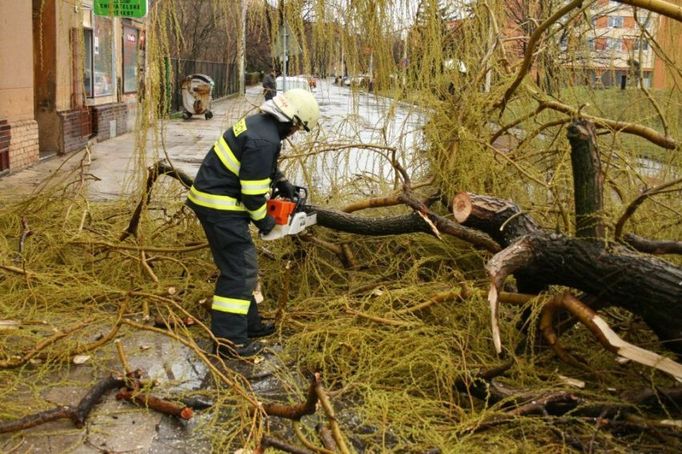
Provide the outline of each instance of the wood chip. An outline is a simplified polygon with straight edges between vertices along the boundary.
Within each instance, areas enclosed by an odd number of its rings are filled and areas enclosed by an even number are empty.
[[[585,387],[585,382],[581,380],[561,375],[558,375],[558,377],[563,383],[580,389],[584,389]]]
[[[79,365],[83,364],[89,361],[91,357],[90,355],[75,355],[72,360],[74,364]]]

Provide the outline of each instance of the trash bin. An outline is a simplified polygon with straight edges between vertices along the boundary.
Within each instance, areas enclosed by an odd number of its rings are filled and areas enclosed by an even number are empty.
[[[207,120],[212,118],[213,115],[210,109],[211,105],[214,82],[212,78],[203,74],[193,74],[185,77],[181,84],[181,90],[183,105],[183,119],[189,119],[194,115],[203,115]]]

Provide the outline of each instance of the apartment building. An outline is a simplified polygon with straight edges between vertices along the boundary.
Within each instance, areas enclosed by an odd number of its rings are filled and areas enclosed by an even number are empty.
[[[676,62],[682,48],[682,31],[677,23],[671,19],[651,12],[615,1],[599,0],[593,6],[589,12],[592,23],[580,31],[582,37],[586,38],[587,54],[582,60],[574,60],[573,65],[576,71],[582,70],[587,81],[595,87],[617,87],[624,88],[641,85],[647,88],[663,89],[673,87],[673,78],[666,67],[664,55]],[[562,47],[566,49],[566,42],[562,42]]]
[[[0,0],[0,174],[20,170],[49,155],[68,153],[81,149],[91,140],[102,141],[126,132],[130,127],[136,110],[138,84],[144,65],[144,19],[100,16],[95,14],[93,0]]]

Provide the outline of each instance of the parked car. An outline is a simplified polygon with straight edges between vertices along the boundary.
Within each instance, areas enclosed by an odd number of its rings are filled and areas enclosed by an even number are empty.
[[[286,82],[283,76],[278,76],[276,79],[276,86],[278,92],[287,91],[291,89],[298,88],[303,89],[307,91],[312,91],[311,88],[308,77],[302,76],[286,76]],[[283,89],[286,85],[286,90]]]

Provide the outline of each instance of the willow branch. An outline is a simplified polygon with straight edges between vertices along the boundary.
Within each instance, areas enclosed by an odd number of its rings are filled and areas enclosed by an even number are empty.
[[[608,325],[604,320],[591,309],[575,297],[567,293],[563,297],[560,301],[561,306],[567,310],[579,320],[583,325],[587,327],[602,345],[606,349],[618,355],[644,365],[658,369],[671,375],[678,380],[682,382],[682,364],[679,363],[650,351],[640,348],[621,339]]]
[[[192,409],[186,406],[181,406],[177,404],[148,394],[137,392],[136,390],[122,389],[117,393],[116,398],[118,400],[125,400],[161,413],[178,417],[184,420],[192,419],[193,413]]]
[[[611,120],[585,114],[578,109],[556,101],[550,100],[539,100],[540,104],[548,108],[574,116],[579,116],[586,120],[593,122],[597,128],[601,128],[605,127],[615,131],[623,132],[641,137],[663,148],[670,149],[676,149],[678,145],[677,141],[670,137],[665,136],[653,129],[640,124]]]
[[[337,445],[342,454],[350,454],[350,451],[347,446],[335,415],[332,405],[320,382],[315,386],[315,390],[321,405],[327,415],[332,432]]]
[[[181,248],[162,248],[158,247],[118,245],[102,241],[82,241],[71,241],[70,244],[73,244],[87,246],[94,246],[101,247],[113,250],[123,250],[139,252],[141,251],[159,253],[182,253],[196,251],[208,247],[208,243],[206,242]]]
[[[92,319],[88,319],[52,336],[37,343],[29,352],[25,353],[22,357],[0,361],[0,368],[15,368],[24,365],[43,350],[53,344],[88,325],[92,322]]]
[[[623,240],[628,244],[638,251],[656,255],[665,254],[682,254],[682,242],[678,241],[654,240],[647,239],[631,233],[624,235]]]
[[[535,110],[524,115],[518,118],[514,121],[510,123],[499,128],[491,137],[488,142],[491,146],[495,141],[507,131],[517,126],[521,123],[537,115],[546,108],[540,104]]]
[[[648,10],[676,20],[682,22],[682,7],[662,0],[615,0],[621,3]]]
[[[386,207],[398,205],[402,203],[399,199],[399,195],[399,194],[382,197],[370,198],[358,201],[348,205],[341,209],[342,212],[349,213],[369,208]]]
[[[216,366],[215,362],[210,360],[204,352],[189,341],[174,333],[172,331],[164,330],[141,324],[124,318],[123,323],[135,328],[142,330],[151,331],[171,338],[181,343],[194,351],[201,361],[205,364],[207,368],[225,384],[229,386],[251,404],[255,408],[260,408],[260,404],[257,400],[238,385],[236,381],[229,378],[220,368]]]
[[[680,178],[649,189],[643,192],[634,200],[629,204],[624,213],[617,222],[614,229],[614,237],[616,241],[620,241],[622,235],[622,231],[625,223],[634,213],[641,204],[649,197],[657,194],[675,185],[682,183],[682,178]]]
[[[12,266],[8,265],[0,265],[0,269],[16,274],[22,275],[26,277],[28,279],[36,278],[37,277],[37,273],[27,270]]]
[[[315,373],[311,378],[311,382],[308,389],[306,401],[302,403],[294,405],[285,405],[277,403],[271,403],[263,404],[263,409],[265,413],[271,416],[276,416],[298,421],[305,415],[311,415],[315,413],[318,400],[318,397],[316,391],[316,386],[320,384],[320,373]]]
[[[414,322],[409,322],[400,320],[390,319],[385,318],[367,314],[353,309],[346,305],[345,310],[347,313],[355,316],[379,323],[392,326],[407,327],[412,327],[417,324]]]
[[[22,217],[21,222],[22,228],[22,232],[19,245],[19,253],[23,255],[25,244],[26,239],[33,234],[33,233],[28,224],[26,217]]]
[[[516,78],[505,93],[501,101],[497,102],[495,107],[501,107],[500,115],[504,110],[508,101],[513,93],[525,77],[530,69],[536,46],[539,42],[542,35],[549,27],[555,23],[562,17],[574,8],[582,6],[583,0],[573,0],[557,11],[537,28],[530,37],[521,67],[518,72]]]
[[[269,436],[263,435],[260,441],[260,446],[255,449],[254,454],[264,453],[266,448],[271,447],[277,450],[293,454],[311,454],[311,451],[294,446]]]
[[[335,454],[336,450],[332,451],[324,448],[320,448],[316,446],[311,442],[307,439],[305,435],[301,429],[301,423],[294,421],[292,425],[295,434],[299,441],[305,446],[312,451],[322,454]]]

